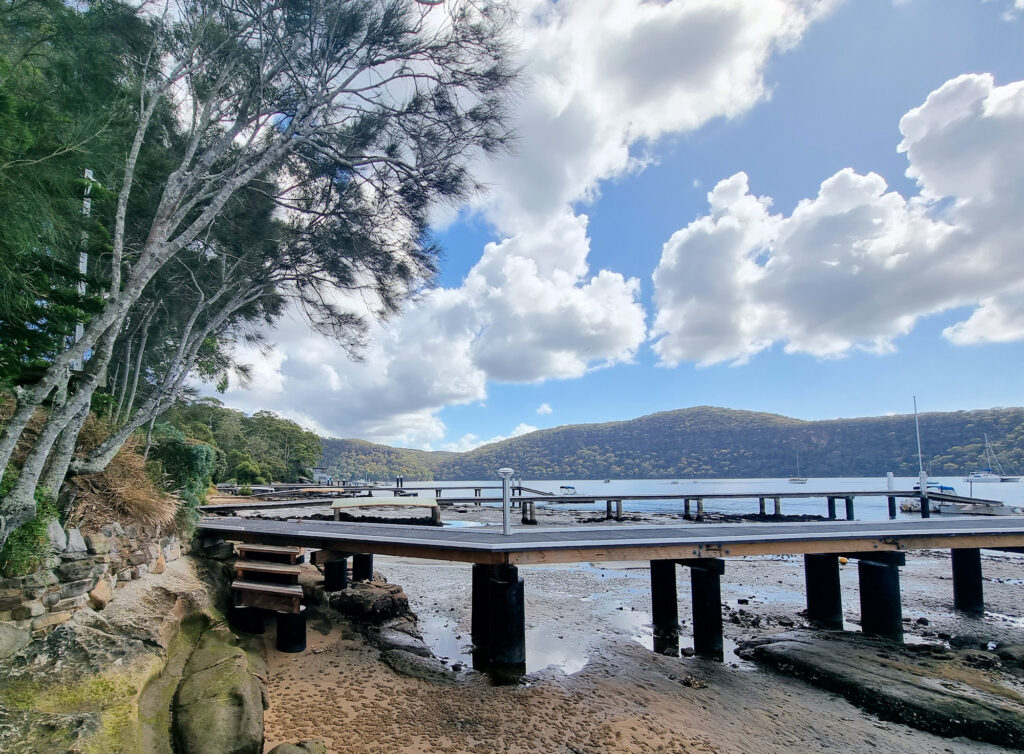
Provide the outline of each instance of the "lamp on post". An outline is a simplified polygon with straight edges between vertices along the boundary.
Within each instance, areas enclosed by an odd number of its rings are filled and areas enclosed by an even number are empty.
[[[511,535],[510,510],[510,484],[509,479],[516,472],[511,468],[505,467],[498,470],[499,475],[502,477],[502,489],[503,535]]]

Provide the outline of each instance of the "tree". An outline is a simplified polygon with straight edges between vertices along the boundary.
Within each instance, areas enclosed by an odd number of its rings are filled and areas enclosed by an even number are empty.
[[[91,352],[84,374],[66,400],[56,402],[26,458],[18,482],[0,507],[13,526],[31,519],[34,511],[33,491],[59,434],[86,410],[111,361],[118,340],[150,283],[171,262],[201,244],[239,191],[262,181],[297,235],[280,259],[289,271],[278,280],[293,287],[315,326],[344,338],[359,323],[326,295],[340,275],[350,275],[353,285],[374,287],[384,311],[392,309],[432,267],[427,227],[430,209],[439,201],[456,201],[474,188],[468,168],[477,153],[496,151],[508,142],[503,110],[515,75],[506,64],[508,14],[499,7],[469,0],[444,5],[412,0],[275,0],[183,0],[160,16],[147,19],[153,40],[147,53],[132,61],[134,134],[127,140],[111,225],[105,307],[88,322],[83,336],[68,350],[53,357],[42,379],[18,396],[18,406],[0,437],[0,468],[6,465],[33,412],[51,394],[61,395],[69,381],[68,366]],[[142,149],[152,139],[169,138],[175,154],[151,216],[129,215]],[[186,341],[183,364],[197,356],[196,340]],[[153,133],[159,124],[179,126],[178,134]],[[365,270],[381,273],[376,281],[358,279]],[[231,303],[209,317],[231,317]],[[217,301],[237,302],[240,292]]]

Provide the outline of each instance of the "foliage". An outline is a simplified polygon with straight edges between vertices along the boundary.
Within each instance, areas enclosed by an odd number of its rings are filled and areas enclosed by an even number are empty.
[[[430,453],[411,449],[397,448],[351,439],[326,438],[322,440],[323,453],[320,465],[338,479],[364,479],[370,481],[392,481],[398,476],[419,480],[430,480],[434,478],[433,471],[440,459],[456,455],[451,453]]]
[[[304,429],[296,423],[266,411],[258,412],[250,417],[241,412],[225,408],[215,399],[207,398],[195,401],[180,401],[161,417],[164,422],[173,426],[193,440],[212,444],[219,452],[214,481],[234,480],[241,483],[297,482],[300,477],[308,478],[309,469],[317,464],[321,455],[321,442],[317,435]]]
[[[216,463],[216,453],[214,448],[208,444],[191,441],[180,430],[168,424],[159,424],[154,427],[150,458],[159,465],[167,480],[168,487],[179,493],[184,504],[179,512],[179,522],[186,528],[190,528],[198,521],[198,506],[204,504]]]
[[[24,575],[35,571],[50,553],[49,540],[46,530],[50,523],[57,519],[58,512],[53,502],[51,493],[43,488],[38,488],[36,496],[36,517],[11,533],[0,552],[0,575],[6,578]]]
[[[654,414],[627,421],[566,426],[538,431],[463,453],[424,453],[348,440],[325,440],[324,465],[334,464],[357,475],[362,468],[376,468],[387,459],[383,467],[392,478],[399,459],[410,458],[427,467],[435,480],[495,480],[498,467],[511,466],[526,479],[679,478],[765,478],[795,475],[798,452],[801,474],[817,477],[882,476],[889,471],[905,476],[917,476],[918,465],[913,415],[818,421],[803,421],[773,414],[708,407],[697,407]],[[1007,474],[1024,472],[1024,408],[921,414],[920,420],[925,469],[935,476],[964,474],[972,469],[986,466],[984,440],[986,433]],[[432,478],[426,475],[406,473],[411,478]]]

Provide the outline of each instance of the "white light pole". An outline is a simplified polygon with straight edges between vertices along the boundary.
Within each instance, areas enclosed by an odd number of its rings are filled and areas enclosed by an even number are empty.
[[[503,535],[511,535],[510,512],[510,485],[509,478],[515,473],[513,469],[505,467],[498,470],[499,475],[502,477],[502,500],[503,522]]]

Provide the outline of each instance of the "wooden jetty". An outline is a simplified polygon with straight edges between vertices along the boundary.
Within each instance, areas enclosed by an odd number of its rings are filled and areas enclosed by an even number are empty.
[[[220,517],[200,520],[200,535],[239,542],[297,546],[327,551],[338,560],[357,553],[364,563],[375,554],[473,563],[472,588],[472,637],[475,646],[486,651],[490,666],[515,669],[525,665],[524,583],[517,566],[535,564],[635,560],[650,560],[653,623],[657,637],[673,637],[678,629],[676,566],[690,570],[695,652],[700,655],[722,659],[721,579],[728,557],[787,554],[804,556],[808,618],[827,628],[841,628],[843,615],[839,579],[839,556],[858,560],[863,632],[901,641],[903,630],[898,571],[910,549],[951,549],[952,555],[953,607],[971,614],[983,614],[981,548],[1024,552],[1024,518],[1008,517],[974,519],[861,522],[846,521],[769,524],[732,524],[526,528],[505,536],[494,527],[446,529],[413,526],[302,521],[272,521]]]

